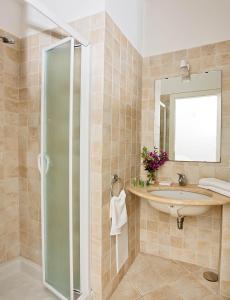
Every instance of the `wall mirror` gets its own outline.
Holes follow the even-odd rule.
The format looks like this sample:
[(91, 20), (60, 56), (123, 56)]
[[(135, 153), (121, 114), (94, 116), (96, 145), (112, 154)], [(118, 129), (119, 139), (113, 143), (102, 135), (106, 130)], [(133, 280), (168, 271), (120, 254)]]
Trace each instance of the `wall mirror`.
[(210, 71), (199, 74), (192, 74), (188, 80), (184, 81), (180, 77), (166, 78), (155, 81), (155, 105), (154, 128), (154, 144), (163, 150), (168, 152), (170, 161), (190, 161), (213, 162), (220, 162), (221, 130), (221, 71)]

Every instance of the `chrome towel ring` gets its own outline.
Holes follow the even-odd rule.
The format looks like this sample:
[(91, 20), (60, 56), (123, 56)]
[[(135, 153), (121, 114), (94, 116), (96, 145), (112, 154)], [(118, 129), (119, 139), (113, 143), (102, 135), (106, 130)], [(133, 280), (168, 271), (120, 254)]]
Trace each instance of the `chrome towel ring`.
[(113, 189), (115, 184), (120, 182), (122, 186), (120, 190), (120, 193), (124, 188), (124, 184), (121, 178), (116, 174), (115, 173), (112, 177), (111, 186), (111, 194), (112, 198), (114, 196)]

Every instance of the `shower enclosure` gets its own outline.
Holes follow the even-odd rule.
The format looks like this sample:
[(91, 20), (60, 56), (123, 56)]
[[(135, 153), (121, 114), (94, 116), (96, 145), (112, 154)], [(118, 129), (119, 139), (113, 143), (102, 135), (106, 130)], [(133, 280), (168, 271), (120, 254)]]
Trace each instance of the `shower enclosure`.
[[(43, 69), (41, 115), (41, 153), (38, 158), (38, 162), (41, 174), (42, 218), (43, 264), (43, 281), (46, 286), (61, 299), (74, 299), (79, 295), (84, 294), (84, 289), (88, 289), (88, 278), (84, 278), (88, 267), (88, 261), (86, 247), (87, 226), (85, 217), (87, 213), (87, 203), (80, 200), (87, 196), (88, 180), (85, 176), (88, 170), (87, 166), (88, 162), (87, 149), (88, 123), (86, 122), (88, 110), (87, 103), (82, 101), (85, 89), (83, 76), (87, 53), (80, 46), (76, 46), (74, 38), (69, 37), (43, 50)], [(84, 253), (80, 250), (84, 247)]]
[(86, 299), (90, 292), (89, 275), (89, 155), (89, 114), (90, 48), (86, 40), (70, 26), (61, 20), (39, 2), (35, 0), (24, 0), (68, 33), (68, 37), (47, 48), (43, 49), (42, 66), (41, 109), (41, 152), (38, 157), (38, 165), (41, 175), (41, 200), (43, 275), (43, 284), (59, 298), (65, 300)]

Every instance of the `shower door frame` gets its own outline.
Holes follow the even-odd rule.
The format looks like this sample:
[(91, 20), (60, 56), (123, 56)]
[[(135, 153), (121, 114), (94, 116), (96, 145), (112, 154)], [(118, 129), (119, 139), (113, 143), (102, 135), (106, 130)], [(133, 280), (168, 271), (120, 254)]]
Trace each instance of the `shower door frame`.
[[(90, 54), (91, 50), (89, 45), (87, 46), (81, 45), (81, 81), (80, 104), (80, 213), (80, 279), (81, 295), (77, 300), (85, 300), (90, 293), (90, 216), (89, 193), (89, 184), (90, 138), (89, 132), (90, 130), (90, 120), (89, 116), (90, 112)], [(74, 299), (73, 292), (73, 243), (72, 220), (72, 162), (73, 164), (72, 150), (73, 108), (74, 56), (74, 45), (75, 41), (73, 37), (67, 37), (56, 43), (42, 50), (42, 70), (41, 93), (41, 154), (39, 155), (40, 159), (41, 177), (41, 212), (42, 234), (42, 262), (43, 284), (58, 297), (63, 300), (67, 300), (64, 296), (46, 282), (45, 265), (45, 218), (44, 214), (45, 208), (44, 190), (45, 172), (46, 165), (44, 163), (45, 135), (45, 103), (46, 99), (45, 90), (45, 82), (46, 52), (67, 42), (71, 42), (71, 55), (70, 59), (72, 63), (70, 73), (70, 97), (69, 101), (70, 109), (69, 130), (69, 200), (69, 235), (70, 239), (69, 243), (70, 249), (70, 300)]]

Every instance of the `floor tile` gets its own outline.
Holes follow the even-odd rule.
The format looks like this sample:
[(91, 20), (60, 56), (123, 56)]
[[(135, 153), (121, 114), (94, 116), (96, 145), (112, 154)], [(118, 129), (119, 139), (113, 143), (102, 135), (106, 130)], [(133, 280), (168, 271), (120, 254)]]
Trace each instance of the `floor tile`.
[(147, 258), (148, 256), (147, 255), (139, 254), (133, 263), (130, 267), (128, 271), (128, 273), (136, 274), (141, 272), (147, 269), (148, 268), (149, 268), (148, 258)]
[(141, 299), (145, 300), (183, 300), (183, 299), (177, 291), (173, 288), (169, 286), (163, 286), (163, 287), (149, 294), (148, 294)]
[(203, 277), (203, 273), (206, 271), (214, 271), (206, 268), (200, 268), (200, 270), (198, 271), (193, 273), (193, 276), (202, 284), (212, 292), (216, 294), (218, 294), (219, 288), (219, 282), (211, 282), (207, 280)]
[(111, 300), (119, 300), (123, 299), (132, 300), (137, 299), (141, 297), (141, 294), (133, 287), (129, 281), (126, 276), (125, 276), (122, 281), (119, 285), (118, 287), (110, 299)]
[(185, 276), (185, 272), (184, 268), (179, 265), (174, 261), (158, 257), (154, 256), (148, 256), (147, 259), (149, 263), (149, 266), (151, 266), (152, 270), (158, 273), (161, 277), (164, 283), (164, 285), (167, 284), (171, 283)]
[(161, 277), (155, 272), (153, 272), (151, 268), (148, 268), (143, 271), (135, 274), (131, 273), (132, 274), (127, 274), (129, 280), (135, 289), (138, 290), (141, 295), (144, 295), (148, 293), (157, 289), (163, 285)]
[(207, 270), (199, 266), (194, 265), (177, 261), (170, 260), (151, 255), (140, 254), (136, 259), (110, 300), (134, 300), (138, 299), (143, 300), (222, 300), (226, 299), (217, 295), (218, 283), (213, 283), (206, 281), (203, 277), (203, 272)]
[(183, 300), (195, 300), (202, 299), (206, 296), (210, 295), (210, 291), (200, 283), (194, 279), (195, 278), (191, 275), (188, 275), (183, 278), (179, 280), (172, 284), (172, 287), (175, 288), (178, 293), (182, 296)]
[(1, 280), (0, 283), (0, 300), (53, 300), (57, 300), (57, 298), (46, 289), (41, 282), (35, 279), (34, 279), (25, 273), (21, 272), (18, 272), (7, 278)]
[[(224, 300), (225, 298), (215, 295), (217, 283), (211, 283), (206, 281), (203, 277), (203, 273), (206, 269), (192, 265), (173, 261), (150, 255), (139, 255), (122, 281), (112, 296), (110, 300), (134, 300), (138, 299), (147, 300), (200, 300)], [(46, 289), (44, 287), (40, 281), (36, 280), (24, 273), (17, 273), (0, 281), (0, 300), (57, 300), (57, 298)]]
[(192, 264), (184, 262), (179, 261), (175, 261), (176, 263), (182, 267), (188, 272), (190, 273), (199, 272), (201, 268), (203, 267), (199, 266)]
[(203, 273), (206, 271), (211, 271), (215, 272), (217, 271), (213, 270), (199, 266), (187, 263), (176, 261), (180, 266), (181, 266), (187, 271), (193, 275), (193, 277), (212, 292), (213, 292), (216, 294), (218, 294), (219, 282), (212, 282), (208, 281), (203, 277)]

